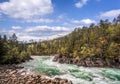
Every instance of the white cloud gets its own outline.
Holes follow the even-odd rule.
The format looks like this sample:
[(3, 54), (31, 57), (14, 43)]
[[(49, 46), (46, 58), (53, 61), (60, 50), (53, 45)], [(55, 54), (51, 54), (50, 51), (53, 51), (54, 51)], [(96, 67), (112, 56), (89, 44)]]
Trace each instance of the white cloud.
[(24, 22), (26, 22), (31, 23), (29, 22), (40, 23), (50, 23), (55, 21), (51, 19), (46, 19), (40, 18), (42, 19), (29, 19)]
[[(45, 15), (52, 13), (53, 13), (53, 8), (51, 0), (9, 0), (9, 2), (6, 2), (0, 3), (0, 10), (2, 13), (7, 15), (13, 18), (25, 20), (31, 20), (33, 19), (34, 21), (34, 18), (41, 18)], [(36, 22), (43, 22), (41, 21), (45, 22), (44, 20), (40, 20)]]
[(80, 8), (81, 8), (89, 1), (87, 0), (80, 0), (79, 2), (75, 3), (75, 7)]
[(38, 41), (51, 40), (56, 39), (54, 38), (62, 37), (70, 33), (71, 32), (62, 32), (64, 33), (57, 34), (46, 36), (37, 36), (25, 35), (18, 34), (20, 35), (18, 35), (19, 39), (18, 37), (19, 41), (30, 41), (31, 40)]
[(81, 22), (81, 20), (72, 20), (71, 22), (73, 23), (80, 24)]
[(61, 37), (71, 32), (72, 31), (74, 30), (71, 28), (64, 27), (58, 26), (35, 26), (25, 27), (27, 28), (18, 26), (12, 26), (12, 29), (10, 30), (6, 30), (4, 29), (0, 31), (0, 34), (4, 35), (5, 34), (8, 36), (10, 36), (14, 33), (16, 33), (16, 37), (17, 36), (19, 41), (28, 41), (32, 39), (36, 41), (42, 40), (46, 40), (50, 39), (48, 40), (53, 39), (59, 37)]
[(26, 35), (22, 35), (24, 36), (19, 35), (18, 38), (19, 36), (18, 40), (21, 41), (31, 41), (29, 40), (39, 41), (41, 38), (42, 40), (42, 38), (34, 36)]
[(83, 23), (86, 24), (97, 23), (93, 20), (89, 19), (84, 19), (80, 21)]
[(88, 25), (92, 23), (96, 23), (96, 21), (95, 20), (87, 19), (83, 19), (81, 20), (73, 20), (72, 23), (79, 24), (84, 24)]
[(7, 35), (9, 38), (14, 32), (15, 34), (15, 30), (6, 30), (5, 28), (1, 28), (0, 35)]
[(115, 9), (117, 10), (112, 10), (101, 13), (100, 16), (102, 18), (112, 18), (117, 17), (120, 13), (120, 9)]
[(31, 27), (28, 27), (24, 29), (22, 33), (19, 33), (18, 37), (19, 35), (19, 40), (24, 40), (24, 39), (28, 41), (32, 39), (37, 41), (42, 40), (48, 40), (63, 36), (71, 32), (73, 29), (68, 28), (64, 27), (56, 26), (50, 27), (52, 26), (35, 26)]
[(62, 14), (58, 16), (58, 19), (62, 19), (67, 15), (64, 14)]
[(34, 27), (29, 27), (25, 29), (25, 32), (63, 32), (70, 31), (69, 28), (62, 27), (58, 26), (54, 27), (46, 26), (36, 26)]
[(19, 30), (23, 28), (19, 26), (18, 26), (12, 26), (13, 31), (14, 30)]
[(65, 13), (58, 15), (56, 18), (56, 22), (62, 22), (68, 19), (67, 15)]
[(70, 25), (68, 22), (64, 22), (62, 25), (66, 26)]

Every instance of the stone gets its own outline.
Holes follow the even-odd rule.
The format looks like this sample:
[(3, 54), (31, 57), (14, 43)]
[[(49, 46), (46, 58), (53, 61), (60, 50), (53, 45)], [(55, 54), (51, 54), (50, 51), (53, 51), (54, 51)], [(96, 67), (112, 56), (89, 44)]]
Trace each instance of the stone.
[(2, 69), (0, 65), (0, 84), (69, 84), (67, 79), (56, 78), (52, 79), (46, 79), (48, 78), (44, 75), (30, 74), (26, 75), (25, 72), (26, 74), (27, 70), (26, 71), (20, 68), (16, 70), (15, 71), (15, 66), (14, 68), (15, 64), (14, 66), (9, 66), (5, 65), (7, 66), (2, 66)]

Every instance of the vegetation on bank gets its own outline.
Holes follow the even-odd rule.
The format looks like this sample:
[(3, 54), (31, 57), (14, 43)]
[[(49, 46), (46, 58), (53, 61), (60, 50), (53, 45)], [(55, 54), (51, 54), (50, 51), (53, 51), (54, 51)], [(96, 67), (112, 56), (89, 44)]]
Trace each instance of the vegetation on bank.
[(24, 61), (30, 59), (30, 54), (35, 55), (45, 55), (58, 54), (62, 54), (59, 56), (65, 56), (65, 58), (72, 58), (79, 61), (84, 59), (87, 58), (100, 58), (105, 60), (108, 65), (109, 65), (111, 60), (118, 63), (119, 65), (120, 61), (120, 14), (118, 17), (113, 20), (113, 22), (109, 22), (109, 20), (100, 20), (99, 24), (98, 25), (92, 24), (89, 27), (75, 28), (75, 30), (68, 35), (67, 35), (63, 37), (52, 40), (39, 42), (26, 43), (22, 42), (18, 42), (17, 39), (16, 35), (14, 33), (8, 40), (6, 35), (2, 36), (0, 36), (0, 64), (3, 63), (8, 63), (10, 64), (15, 63), (19, 63)]
[(8, 39), (6, 35), (2, 35), (4, 36), (0, 35), (0, 64), (11, 64), (20, 63), (30, 59), (30, 53), (28, 49), (27, 50), (27, 45), (24, 43), (23, 42), (19, 43), (17, 40), (17, 38), (15, 34), (14, 34)]
[(73, 32), (66, 36), (49, 41), (40, 42), (36, 43), (35, 42), (29, 45), (29, 48), (32, 54), (42, 55), (45, 54), (67, 54), (66, 56), (79, 60), (83, 59), (87, 57), (93, 58), (94, 57), (98, 57), (105, 60), (107, 63), (108, 65), (110, 61), (113, 60), (118, 63), (120, 63), (120, 15), (116, 18), (114, 18), (113, 22), (109, 22), (109, 20), (108, 19), (104, 20), (100, 20), (100, 21), (98, 25), (92, 24), (88, 27), (76, 28)]

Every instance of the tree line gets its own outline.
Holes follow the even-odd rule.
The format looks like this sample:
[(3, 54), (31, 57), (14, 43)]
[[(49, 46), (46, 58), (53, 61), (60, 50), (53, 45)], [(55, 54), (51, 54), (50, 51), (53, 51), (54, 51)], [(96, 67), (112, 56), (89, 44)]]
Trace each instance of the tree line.
[(68, 56), (72, 57), (79, 60), (88, 57), (99, 57), (105, 59), (107, 60), (105, 61), (109, 61), (109, 59), (115, 59), (116, 61), (120, 61), (120, 15), (116, 18), (114, 18), (113, 22), (109, 22), (109, 20), (108, 19), (104, 20), (100, 20), (99, 22), (100, 23), (96, 25), (92, 23), (89, 27), (84, 26), (81, 28), (75, 28), (73, 32), (68, 35), (67, 35), (63, 37), (52, 40), (40, 42), (35, 42), (30, 44), (29, 47), (30, 50), (32, 54), (37, 55), (43, 55), (60, 54), (68, 54)]
[(30, 59), (30, 54), (31, 54), (29, 50), (27, 48), (27, 44), (26, 43), (17, 41), (17, 37), (16, 34), (14, 34), (8, 39), (6, 35), (0, 35), (0, 64), (11, 64), (20, 63)]
[(107, 60), (105, 61), (109, 61), (109, 59), (115, 59), (116, 61), (120, 61), (120, 15), (116, 18), (114, 18), (113, 22), (109, 22), (109, 20), (108, 19), (99, 21), (99, 24), (95, 25), (96, 24), (92, 24), (88, 27), (84, 26), (81, 28), (75, 28), (73, 32), (63, 37), (58, 38), (53, 40), (49, 40), (40, 42), (32, 42), (30, 43), (20, 42), (17, 40), (17, 36), (14, 34), (8, 39), (6, 35), (0, 35), (0, 64), (3, 63), (10, 63), (8, 64), (16, 63), (20, 63), (30, 59), (30, 55), (42, 55), (61, 54), (68, 54), (68, 56), (78, 60), (83, 59), (87, 57), (99, 57), (105, 59)]

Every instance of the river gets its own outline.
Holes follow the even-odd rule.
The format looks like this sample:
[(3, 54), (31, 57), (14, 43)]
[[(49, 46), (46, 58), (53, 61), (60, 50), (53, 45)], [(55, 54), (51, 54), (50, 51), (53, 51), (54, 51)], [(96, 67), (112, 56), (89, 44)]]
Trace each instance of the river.
[(37, 74), (42, 74), (42, 75), (44, 74), (50, 76), (51, 78), (58, 77), (67, 79), (72, 81), (73, 83), (74, 84), (120, 84), (120, 69), (110, 68), (96, 68), (92, 67), (94, 68), (86, 67), (79, 67), (75, 65), (71, 64), (61, 64), (57, 62), (53, 62), (52, 59), (55, 57), (53, 56), (32, 56), (33, 59), (35, 59), (28, 62), (23, 63), (22, 66), (26, 67), (24, 68), (31, 71)]

